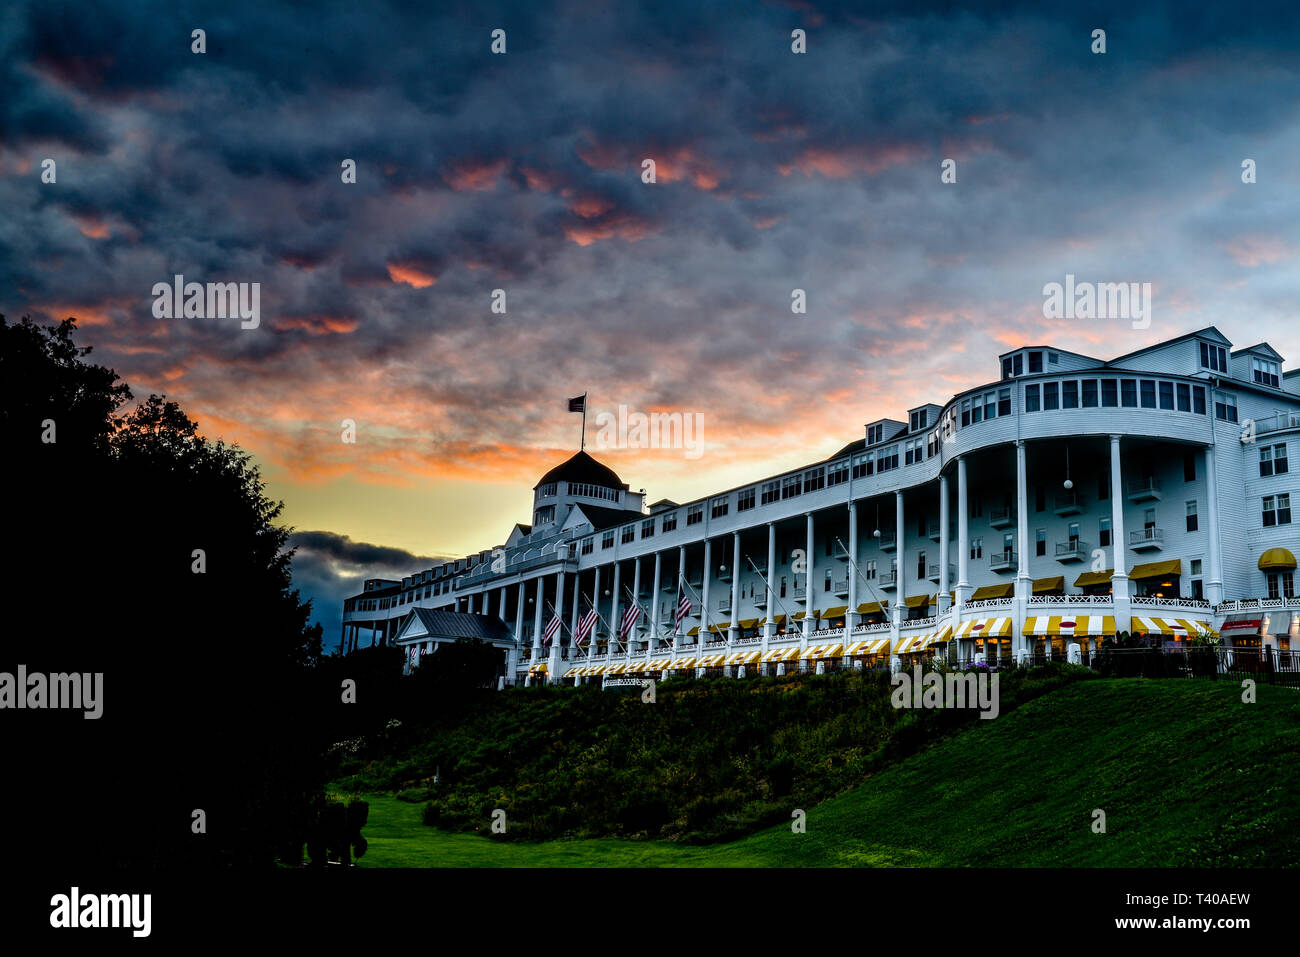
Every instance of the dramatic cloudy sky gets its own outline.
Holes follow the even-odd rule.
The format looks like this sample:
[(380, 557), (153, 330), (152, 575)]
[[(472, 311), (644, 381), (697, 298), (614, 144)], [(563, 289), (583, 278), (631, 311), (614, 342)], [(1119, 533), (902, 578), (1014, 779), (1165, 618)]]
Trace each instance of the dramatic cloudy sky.
[[(298, 577), (328, 622), (361, 574), (409, 570), (502, 541), (512, 521), (528, 519), (529, 488), (576, 446), (578, 417), (566, 414), (565, 398), (588, 391), (592, 413), (617, 407), (703, 414), (705, 453), (693, 461), (679, 451), (601, 451), (632, 487), (680, 500), (824, 456), (861, 433), (862, 423), (997, 377), (996, 352), (1033, 341), (1109, 356), (1213, 323), (1240, 347), (1267, 338), (1286, 356), (1300, 355), (1295, 281), (1300, 235), (1300, 18), (1294, 4), (1227, 5), (1216, 14), (1182, 3), (1100, 2), (1061, 16), (1026, 1), (961, 12), (953, 4), (482, 2), (448, 4), (168, 2), (5, 5), (0, 25), (0, 313), (48, 320), (78, 316), (83, 338), (142, 395), (159, 391), (179, 400), (205, 431), (251, 449), (299, 535)], [(1152, 282), (1153, 323), (1043, 319), (1042, 286), (1069, 273), (1083, 280)], [(151, 287), (179, 272), (192, 281), (260, 282), (262, 323), (153, 318)], [(808, 315), (790, 313), (793, 288), (807, 290)], [(944, 158), (957, 160), (957, 184), (939, 182)], [(1107, 30), (1107, 53), (1090, 53), (1092, 29)], [(790, 52), (793, 29), (807, 30), (807, 55)], [(504, 28), (508, 53), (491, 55), (490, 33)], [(207, 54), (191, 53), (192, 29), (207, 30)], [(657, 161), (658, 183), (641, 183), (642, 159)], [(495, 288), (507, 290), (507, 315), (490, 312)], [(342, 419), (357, 421), (357, 443), (340, 442)], [(1244, 158), (1257, 161), (1258, 183), (1240, 182)], [(343, 159), (357, 161), (357, 183), (340, 182)], [(57, 183), (41, 183), (43, 159), (57, 161)]]

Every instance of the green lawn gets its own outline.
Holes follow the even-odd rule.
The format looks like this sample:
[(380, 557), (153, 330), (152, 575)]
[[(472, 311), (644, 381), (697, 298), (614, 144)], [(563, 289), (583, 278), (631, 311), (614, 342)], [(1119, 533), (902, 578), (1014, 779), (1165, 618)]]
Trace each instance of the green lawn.
[[(1300, 847), (1294, 800), (1300, 789), (1300, 692), (1260, 686), (1258, 704), (1241, 704), (1241, 686), (1230, 682), (1125, 679), (1079, 682), (1040, 698), (999, 719), (985, 722), (874, 776), (862, 786), (807, 810), (807, 833), (795, 834), (785, 824), (727, 844), (704, 846), (606, 839), (525, 844), (494, 841), (483, 835), (440, 832), (421, 823), (421, 806), (372, 794), (364, 867), (747, 866), (1294, 866)], [(1093, 809), (1106, 811), (1106, 834), (1092, 833)]]

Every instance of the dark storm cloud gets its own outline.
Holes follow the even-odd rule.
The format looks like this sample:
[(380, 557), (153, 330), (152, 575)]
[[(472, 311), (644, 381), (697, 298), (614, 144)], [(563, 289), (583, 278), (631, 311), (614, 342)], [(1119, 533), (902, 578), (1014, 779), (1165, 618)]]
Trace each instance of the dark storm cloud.
[[(338, 450), (337, 421), (349, 415), (372, 429), (360, 479), (426, 480), (455, 468), (500, 479), (526, 477), (557, 442), (559, 398), (589, 389), (593, 405), (704, 411), (722, 456), (762, 458), (762, 448), (817, 441), (835, 448), (857, 435), (861, 422), (978, 384), (993, 352), (1027, 339), (1108, 355), (1218, 321), (1231, 338), (1269, 338), (1286, 354), (1300, 353), (1288, 299), (1300, 240), (1297, 180), (1300, 16), (1292, 3), (1206, 10), (1180, 3), (1105, 2), (1062, 13), (1031, 2), (962, 7), (946, 3), (581, 3), (322, 4), (246, 3), (22, 4), (0, 17), (0, 312), (57, 318), (78, 313), (97, 352), (142, 391), (166, 390), (200, 418), (292, 475), (334, 478), (358, 468)], [(1043, 320), (1040, 289), (1068, 272), (1098, 281), (1153, 281), (1158, 308), (1149, 333)], [(249, 334), (218, 323), (153, 319), (150, 289), (179, 272), (191, 280), (261, 282), (263, 327)], [(349, 558), (315, 542), (296, 571), (337, 597)], [(507, 29), (508, 55), (489, 55), (489, 32)], [(58, 185), (39, 183), (42, 158), (58, 159)], [(1257, 186), (1238, 180), (1244, 156), (1260, 163)], [(809, 315), (791, 315), (791, 289), (807, 290)], [(958, 185), (939, 183), (940, 161), (958, 161)], [(790, 30), (808, 30), (808, 54), (790, 53)], [(1093, 27), (1107, 29), (1107, 54), (1088, 52)], [(208, 53), (190, 53), (192, 29), (207, 30)], [(496, 288), (508, 292), (508, 315), (488, 311)], [(357, 183), (340, 183), (342, 159), (357, 161)], [(658, 163), (658, 184), (640, 182), (645, 157)]]

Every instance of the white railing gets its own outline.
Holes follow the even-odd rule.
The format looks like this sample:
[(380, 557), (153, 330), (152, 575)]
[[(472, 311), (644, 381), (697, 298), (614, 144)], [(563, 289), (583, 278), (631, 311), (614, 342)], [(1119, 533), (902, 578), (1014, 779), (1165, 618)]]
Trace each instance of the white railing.
[(1255, 431), (1257, 435), (1285, 429), (1300, 428), (1300, 412), (1283, 412), (1272, 416), (1255, 420)]
[(940, 615), (933, 615), (921, 618), (907, 619), (902, 622), (900, 627), (904, 629), (911, 628), (924, 628), (932, 626), (938, 622)]
[(853, 628), (852, 633), (857, 634), (880, 632), (888, 632), (892, 626), (887, 622), (857, 625)]
[(1113, 596), (1107, 595), (1039, 595), (1029, 597), (1028, 604), (1044, 606), (1049, 605), (1113, 605)]
[(969, 610), (1002, 607), (1010, 607), (1014, 602), (1014, 598), (994, 598), (971, 601), (967, 601), (962, 607)]
[(1163, 529), (1156, 527), (1150, 527), (1131, 531), (1129, 534), (1129, 545), (1149, 543), (1163, 544)]
[(1300, 609), (1300, 596), (1292, 597), (1242, 599), (1222, 602), (1213, 609), (1218, 613), (1257, 610), (1284, 609)]
[(734, 641), (733, 646), (737, 647), (757, 644), (761, 644), (762, 640), (761, 635), (749, 638), (738, 638)]
[(1211, 607), (1209, 601), (1189, 598), (1169, 598), (1149, 596), (1135, 596), (1132, 600), (1133, 605), (1144, 605), (1154, 607), (1165, 607), (1209, 610)]
[(843, 628), (823, 628), (811, 632), (809, 638), (818, 638), (831, 637), (843, 634)]
[(717, 606), (718, 612), (730, 614), (732, 605), (730, 596), (719, 600)]

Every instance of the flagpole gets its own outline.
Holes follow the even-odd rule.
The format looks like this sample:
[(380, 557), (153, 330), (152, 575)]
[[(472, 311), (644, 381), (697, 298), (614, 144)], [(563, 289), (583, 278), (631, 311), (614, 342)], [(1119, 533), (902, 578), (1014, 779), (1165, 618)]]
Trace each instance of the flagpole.
[(586, 411), (586, 402), (587, 394), (584, 392), (583, 401), (582, 437), (581, 442), (580, 451), (585, 451), (585, 428), (587, 412)]

